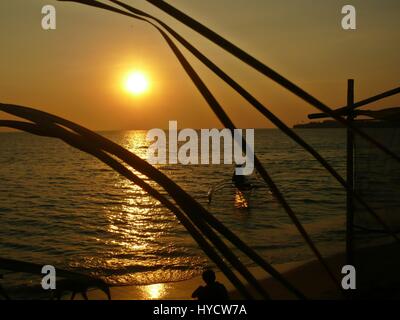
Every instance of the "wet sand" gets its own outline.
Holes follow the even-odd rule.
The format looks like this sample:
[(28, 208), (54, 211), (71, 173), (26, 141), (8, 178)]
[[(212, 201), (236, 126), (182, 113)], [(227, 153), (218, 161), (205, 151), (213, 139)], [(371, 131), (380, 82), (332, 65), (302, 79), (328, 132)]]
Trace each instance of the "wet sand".
[[(400, 270), (400, 256), (393, 254), (399, 252), (400, 244), (391, 244), (371, 248), (367, 248), (357, 251), (357, 262), (361, 267), (357, 269), (357, 289), (356, 293), (358, 298), (400, 298), (400, 278), (398, 270)], [(293, 285), (300, 290), (309, 299), (329, 300), (344, 299), (343, 291), (339, 290), (320, 263), (316, 260), (276, 265), (275, 268)], [(170, 283), (161, 283), (149, 285), (115, 287), (111, 288), (112, 300), (190, 300), (192, 292), (203, 283), (201, 276), (189, 280)], [(249, 268), (254, 276), (259, 280), (270, 295), (272, 299), (279, 300), (297, 299), (297, 298), (263, 270), (259, 268)], [(326, 258), (327, 263), (340, 283), (343, 276), (340, 271), (345, 264), (345, 253), (340, 253)], [(217, 279), (227, 287), (231, 299), (237, 300), (243, 299), (222, 273), (218, 272)], [(90, 290), (88, 294), (89, 299), (101, 300), (106, 299), (105, 294), (98, 290)], [(250, 289), (256, 298), (260, 298), (254, 291)], [(76, 299), (83, 299), (80, 295)]]
[[(333, 299), (340, 298), (340, 295), (336, 289), (332, 281), (317, 261), (309, 261), (284, 264), (275, 266), (289, 281), (303, 292), (309, 299)], [(111, 287), (112, 300), (147, 300), (151, 299), (160, 300), (190, 300), (192, 292), (199, 286), (204, 284), (200, 275), (196, 277), (185, 281), (138, 286), (133, 286)], [(260, 268), (250, 268), (250, 270), (266, 289), (272, 299), (295, 299), (297, 298)], [(217, 280), (224, 284), (229, 292), (230, 298), (236, 300), (243, 299), (222, 273), (217, 272)], [(89, 290), (88, 295), (89, 299), (101, 300), (106, 299), (105, 294), (98, 290)], [(339, 264), (342, 264), (343, 255), (337, 255), (329, 259), (330, 263), (340, 274)], [(260, 298), (257, 294), (250, 289), (256, 298)], [(75, 299), (83, 299), (80, 295)]]

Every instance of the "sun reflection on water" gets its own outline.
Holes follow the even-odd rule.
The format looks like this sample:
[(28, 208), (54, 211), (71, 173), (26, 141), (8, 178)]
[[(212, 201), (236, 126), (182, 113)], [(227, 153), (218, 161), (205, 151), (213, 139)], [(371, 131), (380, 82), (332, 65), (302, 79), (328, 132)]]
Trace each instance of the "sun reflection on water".
[[(122, 176), (115, 175), (111, 190), (118, 190), (113, 193), (104, 193), (108, 202), (103, 211), (106, 222), (104, 226), (106, 233), (103, 240), (108, 250), (102, 254), (107, 257), (105, 261), (101, 261), (103, 270), (108, 273), (108, 280), (115, 284), (126, 283), (142, 285), (149, 283), (161, 283), (166, 280), (173, 280), (191, 277), (198, 269), (186, 270), (186, 265), (198, 265), (203, 263), (204, 258), (192, 253), (190, 249), (185, 248), (194, 242), (187, 234), (174, 215), (156, 200), (150, 196), (139, 187)], [(146, 150), (145, 132), (124, 132), (122, 145), (143, 159), (146, 159)], [(156, 284), (143, 287), (143, 295), (149, 299), (161, 299), (165, 295), (166, 285)], [(155, 182), (149, 180), (133, 169), (133, 172), (150, 184), (158, 188)], [(117, 272), (114, 270), (123, 270), (123, 276)], [(169, 175), (177, 175), (172, 169)], [(113, 195), (118, 194), (118, 199)]]
[(155, 284), (147, 286), (146, 285), (146, 290), (148, 295), (148, 299), (152, 299), (155, 300), (160, 299), (165, 295), (166, 291), (165, 285), (163, 284)]
[(249, 203), (247, 199), (245, 194), (242, 192), (238, 190), (237, 190), (235, 194), (235, 198), (234, 203), (235, 201), (235, 207), (239, 209), (246, 208), (250, 207), (249, 206)]

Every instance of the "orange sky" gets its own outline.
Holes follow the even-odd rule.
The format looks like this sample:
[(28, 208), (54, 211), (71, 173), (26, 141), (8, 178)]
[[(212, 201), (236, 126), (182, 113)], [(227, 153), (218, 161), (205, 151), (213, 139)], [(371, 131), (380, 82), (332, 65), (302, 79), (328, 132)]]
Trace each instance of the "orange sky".
[[(207, 128), (220, 125), (159, 34), (145, 23), (112, 13), (78, 4), (51, 0), (0, 0), (0, 16), (1, 50), (0, 101), (35, 107), (62, 116), (96, 130), (166, 128), (169, 120), (178, 120), (180, 127)], [(342, 106), (346, 100), (346, 79), (355, 77), (357, 100), (399, 86), (400, 18), (400, 2), (396, 0), (351, 0), (358, 11), (358, 30), (345, 32), (340, 25), (341, 9), (348, 1), (283, 0), (279, 1), (255, 0), (169, 0), (170, 3), (202, 22), (308, 91), (331, 107)], [(124, 0), (129, 3), (158, 16), (177, 30), (251, 92), (289, 125), (306, 120), (306, 115), (315, 110), (259, 74), (144, 1)], [(209, 71), (185, 52), (238, 127), (244, 128), (271, 127), (270, 123), (253, 111), (248, 104)], [(126, 72), (132, 69), (139, 69), (148, 74), (151, 80), (151, 90), (145, 95), (136, 98), (127, 94), (121, 82)], [(47, 4), (53, 4), (57, 10), (57, 30), (44, 32), (41, 27), (41, 7)], [(400, 96), (382, 101), (373, 107), (400, 105)]]

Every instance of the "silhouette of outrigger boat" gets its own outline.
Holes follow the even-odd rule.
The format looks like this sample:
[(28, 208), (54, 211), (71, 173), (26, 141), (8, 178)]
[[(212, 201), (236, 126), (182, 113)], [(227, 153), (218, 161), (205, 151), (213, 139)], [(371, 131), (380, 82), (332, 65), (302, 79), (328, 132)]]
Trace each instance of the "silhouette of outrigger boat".
[(269, 189), (268, 185), (263, 181), (261, 181), (256, 175), (253, 179), (246, 176), (240, 176), (235, 174), (235, 171), (230, 182), (222, 181), (209, 189), (207, 195), (208, 203), (211, 204), (213, 196), (217, 192), (223, 189), (228, 188), (234, 188), (236, 191), (236, 193), (241, 199), (242, 197), (244, 202), (249, 203), (249, 199), (253, 191), (260, 189)]
[[(71, 301), (75, 298), (76, 294), (81, 294), (85, 300), (88, 300), (87, 292), (91, 288), (96, 288), (104, 292), (109, 300), (111, 300), (111, 294), (109, 285), (99, 278), (85, 275), (78, 273), (57, 268), (56, 273), (57, 278), (56, 285), (56, 289), (51, 291), (51, 299), (57, 298), (59, 301), (63, 295), (69, 292), (71, 293)], [(9, 273), (25, 273), (43, 277), (42, 271), (43, 265), (10, 259), (0, 258), (0, 270), (6, 270), (11, 272)], [(0, 285), (0, 296), (7, 300), (11, 299), (9, 295), (4, 288)]]

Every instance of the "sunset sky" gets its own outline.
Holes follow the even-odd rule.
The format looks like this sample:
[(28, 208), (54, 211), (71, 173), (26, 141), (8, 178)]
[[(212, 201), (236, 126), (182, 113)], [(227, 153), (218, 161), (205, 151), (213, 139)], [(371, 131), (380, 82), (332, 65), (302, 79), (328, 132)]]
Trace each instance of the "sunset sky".
[[(0, 102), (32, 106), (64, 117), (96, 130), (166, 128), (169, 120), (177, 120), (180, 127), (205, 128), (219, 126), (219, 123), (157, 31), (143, 22), (102, 10), (75, 3), (50, 0), (0, 0), (0, 66)], [(317, 1), (313, 0), (168, 0), (171, 4), (203, 23), (297, 84), (333, 108), (345, 104), (347, 78), (354, 78), (356, 82), (356, 100), (399, 86), (400, 18), (400, 2), (396, 0)], [(187, 28), (143, 0), (125, 0), (125, 2), (159, 17), (179, 32), (244, 86), (289, 125), (306, 121), (307, 114), (316, 110)], [(273, 127), (270, 123), (253, 111), (249, 105), (188, 53), (184, 51), (239, 128)], [(133, 95), (127, 92), (125, 80), (130, 71), (138, 70), (146, 76), (150, 86), (143, 94)], [(341, 7), (346, 4), (353, 4), (357, 10), (357, 31), (344, 31), (341, 27)], [(57, 8), (57, 30), (44, 31), (41, 27), (41, 9), (48, 3)], [(373, 107), (400, 105), (400, 96), (382, 101)]]

